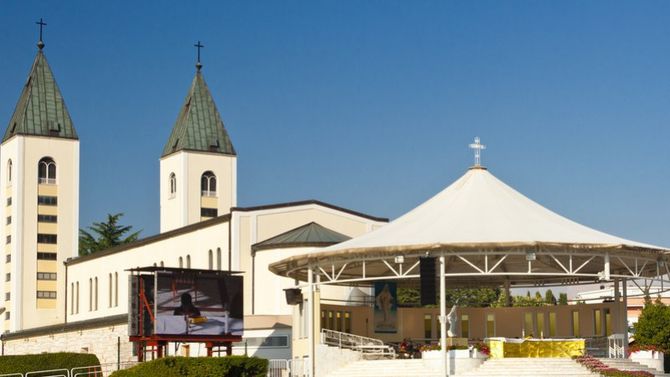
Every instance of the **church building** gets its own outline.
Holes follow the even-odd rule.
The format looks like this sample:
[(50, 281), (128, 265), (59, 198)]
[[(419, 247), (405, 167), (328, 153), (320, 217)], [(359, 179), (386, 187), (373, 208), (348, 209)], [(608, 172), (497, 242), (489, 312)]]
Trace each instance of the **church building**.
[[(2, 351), (4, 355), (62, 351), (95, 353), (103, 363), (121, 362), (138, 359), (128, 337), (128, 269), (148, 266), (242, 272), (244, 281), (244, 339), (232, 351), (270, 358), (291, 358), (292, 308), (286, 303), (283, 290), (294, 285), (293, 279), (277, 276), (267, 270), (270, 264), (290, 256), (308, 253), (355, 237), (383, 226), (389, 220), (368, 215), (315, 200), (244, 207), (237, 207), (237, 154), (204, 77), (199, 59), (194, 77), (165, 146), (154, 157), (160, 156), (160, 179), (158, 196), (160, 203), (160, 233), (129, 244), (121, 245), (86, 256), (78, 256), (79, 211), (79, 137), (44, 52), (44, 44), (40, 38), (37, 53), (0, 146), (0, 197), (6, 224), (2, 236), (5, 241), (4, 261), (0, 268), (5, 281), (1, 286)], [(344, 287), (337, 287), (321, 295), (344, 300), (360, 290)], [(187, 348), (168, 347), (170, 354), (204, 355), (205, 349), (195, 344)]]

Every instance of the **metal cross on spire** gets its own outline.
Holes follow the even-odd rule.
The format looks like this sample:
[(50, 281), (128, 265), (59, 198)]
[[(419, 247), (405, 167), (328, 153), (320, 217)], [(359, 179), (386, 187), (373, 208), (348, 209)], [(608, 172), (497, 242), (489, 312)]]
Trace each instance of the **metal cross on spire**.
[(481, 150), (486, 149), (486, 146), (480, 143), (480, 139), (479, 137), (475, 137), (474, 139), (474, 143), (468, 145), (470, 146), (468, 147), (474, 150), (474, 154), (475, 166), (479, 167), (480, 165), (481, 167)]
[(40, 50), (43, 49), (43, 48), (45, 45), (43, 41), (43, 26), (44, 26), (48, 25), (42, 20), (44, 19), (40, 18), (39, 22), (35, 22), (38, 26), (39, 24), (39, 40), (37, 45)]
[(204, 44), (203, 46), (200, 41), (196, 41), (198, 42), (193, 46), (197, 48), (197, 60), (196, 67), (199, 71), (202, 67), (202, 65), (200, 59), (201, 48), (204, 48)]

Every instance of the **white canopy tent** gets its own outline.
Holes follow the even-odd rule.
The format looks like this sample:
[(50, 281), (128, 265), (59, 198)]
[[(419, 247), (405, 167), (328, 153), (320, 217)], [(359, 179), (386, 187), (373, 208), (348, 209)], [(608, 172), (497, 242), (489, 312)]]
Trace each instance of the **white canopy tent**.
[(592, 229), (561, 216), (534, 202), (499, 180), (484, 168), (477, 164), (455, 182), (427, 201), (382, 228), (313, 253), (287, 258), (271, 265), (270, 270), (277, 274), (308, 282), (310, 300), (314, 285), (323, 284), (365, 284), (375, 280), (418, 279), (419, 258), (425, 256), (439, 257), (441, 341), (442, 350), (446, 350), (445, 286), (460, 287), (490, 285), (520, 286), (529, 285), (559, 285), (589, 283), (605, 280), (625, 281), (629, 279), (646, 279), (664, 284), (664, 275), (670, 274), (667, 262), (669, 249), (625, 239)]

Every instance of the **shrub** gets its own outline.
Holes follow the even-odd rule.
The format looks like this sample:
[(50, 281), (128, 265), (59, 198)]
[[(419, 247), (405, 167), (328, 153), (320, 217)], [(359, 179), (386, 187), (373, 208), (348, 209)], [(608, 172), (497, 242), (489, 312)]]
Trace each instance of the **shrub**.
[(129, 369), (114, 372), (110, 377), (217, 377), (221, 376), (236, 377), (263, 377), (267, 375), (268, 360), (254, 357), (236, 356), (228, 356), (226, 357), (214, 357), (202, 358), (196, 357), (192, 358), (186, 357), (167, 357), (142, 363)]
[(658, 350), (662, 351), (666, 350), (670, 350), (670, 308), (658, 300), (651, 302), (651, 300), (647, 299), (638, 321), (635, 325), (635, 341), (638, 346), (654, 347)]
[(98, 358), (94, 354), (74, 353), (43, 353), (45, 354), (21, 355), (0, 356), (0, 375), (14, 373), (24, 373), (34, 371), (61, 369), (69, 369), (77, 367), (100, 365)]

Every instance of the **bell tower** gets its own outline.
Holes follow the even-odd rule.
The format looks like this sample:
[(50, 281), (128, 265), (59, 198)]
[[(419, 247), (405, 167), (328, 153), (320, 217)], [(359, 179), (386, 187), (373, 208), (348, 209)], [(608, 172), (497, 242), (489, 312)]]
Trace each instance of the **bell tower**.
[(65, 273), (63, 260), (77, 255), (78, 243), (79, 140), (69, 113), (43, 50), (42, 28), (47, 24), (39, 20), (40, 36), (37, 53), (13, 114), (9, 122), (0, 146), (0, 205), (3, 215), (2, 239), (5, 243), (2, 260), (2, 294), (0, 307), (6, 308), (2, 316), (2, 331), (17, 331), (27, 327), (39, 327), (63, 322), (65, 306)]
[(236, 153), (215, 103), (203, 77), (199, 51), (204, 47), (199, 41), (195, 46), (198, 52), (196, 67), (196, 73), (160, 159), (160, 232), (164, 232), (228, 213), (231, 207), (236, 206)]

